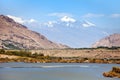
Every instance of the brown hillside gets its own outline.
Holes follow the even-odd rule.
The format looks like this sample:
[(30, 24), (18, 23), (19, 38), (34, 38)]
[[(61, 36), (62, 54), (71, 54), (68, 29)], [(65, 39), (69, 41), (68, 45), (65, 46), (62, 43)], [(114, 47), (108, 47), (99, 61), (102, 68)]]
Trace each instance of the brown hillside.
[(29, 30), (26, 26), (20, 24), (15, 22), (14, 20), (6, 16), (2, 15), (0, 15), (0, 48), (13, 49), (38, 49), (45, 48), (43, 49), (56, 48), (66, 48), (67, 46), (60, 44), (55, 43), (49, 40), (44, 36), (39, 33), (38, 33), (34, 31)]
[(113, 34), (102, 39), (92, 45), (92, 47), (102, 47), (100, 46), (105, 47), (114, 47), (112, 46), (116, 47), (120, 47), (120, 34), (116, 34), (118, 33), (114, 34)]

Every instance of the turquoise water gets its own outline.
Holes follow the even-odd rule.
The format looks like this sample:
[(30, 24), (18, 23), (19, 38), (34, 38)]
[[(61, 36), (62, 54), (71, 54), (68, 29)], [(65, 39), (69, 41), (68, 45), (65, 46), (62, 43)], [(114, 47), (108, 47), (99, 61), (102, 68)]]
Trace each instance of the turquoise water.
[(119, 64), (95, 64), (83, 63), (85, 64), (81, 63), (0, 63), (0, 80), (120, 80), (120, 79), (116, 78), (106, 78), (102, 76), (102, 73), (107, 71), (112, 70), (110, 69), (114, 66), (120, 66)]

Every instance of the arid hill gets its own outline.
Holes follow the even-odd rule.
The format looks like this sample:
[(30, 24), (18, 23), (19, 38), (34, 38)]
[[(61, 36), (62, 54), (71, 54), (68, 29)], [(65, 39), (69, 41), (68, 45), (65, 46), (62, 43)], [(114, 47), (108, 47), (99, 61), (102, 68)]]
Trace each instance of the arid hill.
[(38, 33), (34, 31), (29, 30), (27, 27), (16, 22), (12, 19), (6, 16), (2, 15), (0, 15), (0, 48), (11, 49), (42, 49), (40, 48), (46, 49), (57, 48), (61, 49), (59, 48), (64, 48), (68, 47), (68, 46), (60, 44), (55, 43), (49, 40), (44, 36), (39, 33)]
[(102, 39), (93, 44), (92, 47), (96, 47), (94, 48), (99, 47), (114, 47), (112, 46), (116, 47), (120, 47), (120, 34), (116, 34), (118, 33), (114, 34), (113, 34)]

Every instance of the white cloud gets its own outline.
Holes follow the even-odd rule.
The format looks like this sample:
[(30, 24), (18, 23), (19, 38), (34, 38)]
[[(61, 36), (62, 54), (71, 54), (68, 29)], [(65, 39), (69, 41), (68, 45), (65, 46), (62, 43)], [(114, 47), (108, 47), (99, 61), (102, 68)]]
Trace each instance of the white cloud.
[(76, 22), (76, 20), (70, 17), (66, 16), (62, 17), (60, 20), (63, 22)]
[(48, 15), (48, 16), (52, 16), (61, 17), (68, 16), (72, 17), (74, 15), (67, 13), (51, 13), (49, 14)]
[(58, 23), (55, 21), (49, 21), (45, 23), (42, 24), (48, 27), (53, 27), (55, 23)]
[(31, 19), (29, 20), (27, 21), (31, 23), (33, 22), (35, 22), (37, 21), (33, 19)]
[(88, 18), (99, 17), (103, 17), (105, 15), (103, 14), (97, 14), (89, 13), (87, 14), (86, 14), (82, 17)]
[(113, 14), (109, 17), (116, 18), (120, 18), (120, 14)]
[(22, 24), (26, 21), (22, 19), (22, 18), (9, 15), (6, 15), (10, 18), (11, 18), (16, 22), (17, 22)]
[(31, 23), (36, 22), (36, 20), (32, 19), (26, 20), (19, 17), (14, 16), (10, 15), (6, 15), (10, 18), (11, 18), (16, 22), (21, 23), (19, 24)]
[(96, 26), (96, 25), (88, 21), (86, 21), (81, 25), (84, 27), (92, 27)]

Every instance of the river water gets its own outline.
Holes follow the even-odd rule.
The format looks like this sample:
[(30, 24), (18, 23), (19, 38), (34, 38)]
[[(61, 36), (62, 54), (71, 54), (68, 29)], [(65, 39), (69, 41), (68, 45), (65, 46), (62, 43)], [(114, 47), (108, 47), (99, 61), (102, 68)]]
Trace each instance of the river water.
[(86, 63), (0, 63), (0, 80), (120, 80), (120, 79), (116, 78), (107, 78), (103, 77), (102, 73), (108, 71), (110, 71), (111, 70), (113, 66), (119, 66), (120, 68), (120, 65), (118, 64), (98, 64), (94, 63), (96, 64)]

